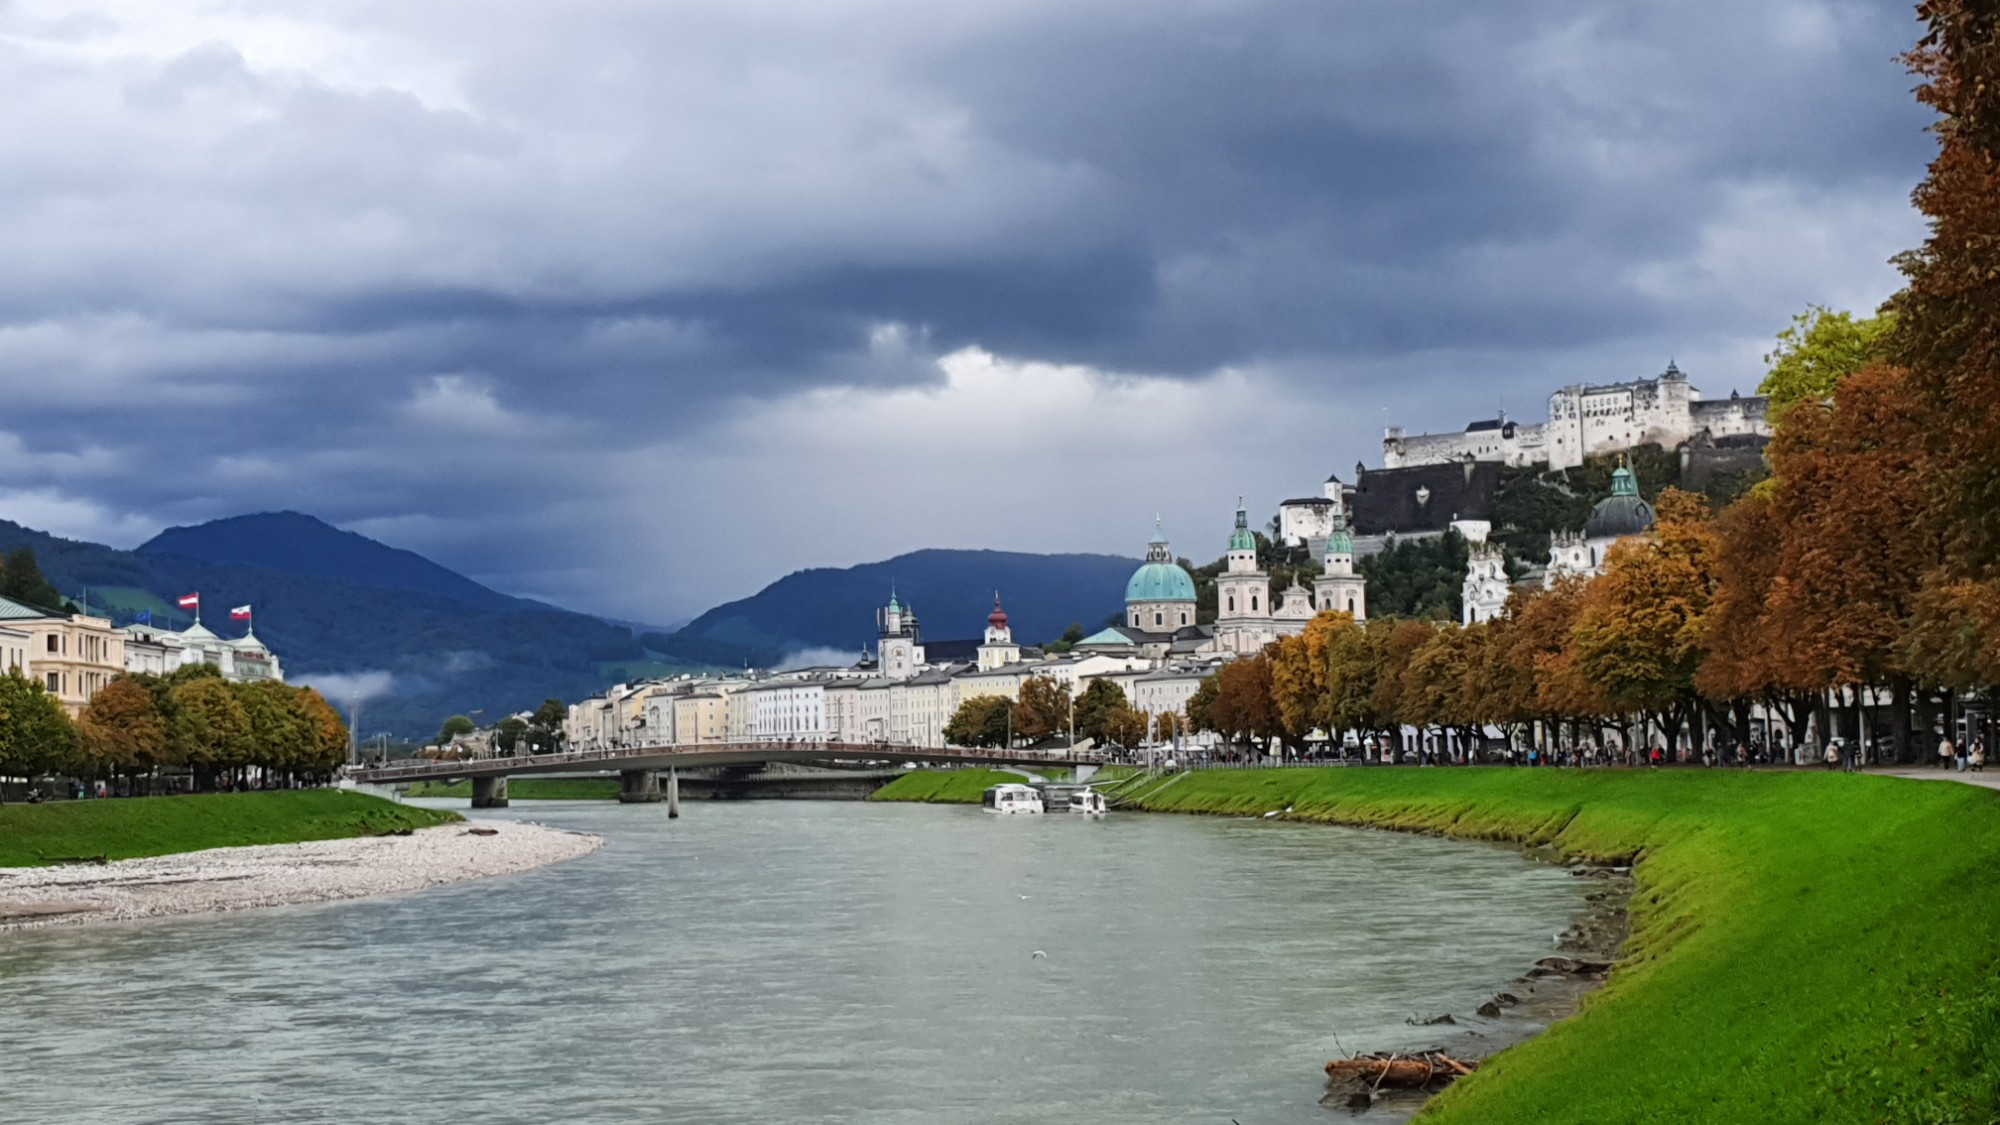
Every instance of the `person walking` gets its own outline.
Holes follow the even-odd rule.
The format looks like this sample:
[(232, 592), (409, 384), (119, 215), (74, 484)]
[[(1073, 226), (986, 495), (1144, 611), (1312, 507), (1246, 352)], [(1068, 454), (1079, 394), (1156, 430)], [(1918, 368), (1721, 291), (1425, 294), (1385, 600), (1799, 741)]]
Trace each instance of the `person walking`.
[(1969, 745), (1962, 741), (1956, 744), (1956, 772), (1966, 772), (1968, 765)]
[(1937, 749), (1938, 767), (1945, 769), (1950, 768), (1954, 755), (1954, 750), (1952, 742), (1949, 738), (1941, 736)]
[(1982, 740), (1974, 740), (1969, 756), (1969, 769), (1973, 772), (1983, 772), (1986, 754)]

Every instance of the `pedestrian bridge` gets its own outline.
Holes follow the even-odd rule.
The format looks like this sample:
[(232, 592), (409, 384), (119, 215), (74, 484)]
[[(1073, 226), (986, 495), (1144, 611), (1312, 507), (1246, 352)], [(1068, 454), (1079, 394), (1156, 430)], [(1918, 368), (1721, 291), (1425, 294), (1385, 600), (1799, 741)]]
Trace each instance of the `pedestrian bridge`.
[[(1072, 766), (1084, 778), (1110, 759), (1100, 752), (1068, 750), (1045, 751), (923, 747), (878, 743), (746, 742), (635, 746), (534, 755), (448, 760), (411, 761), (351, 768), (348, 775), (361, 784), (390, 785), (419, 781), (470, 779), (473, 785), (472, 807), (504, 807), (507, 803), (507, 780), (510, 776), (582, 770), (618, 770), (621, 776), (621, 802), (668, 801), (671, 814), (678, 814), (678, 770), (764, 763), (852, 762), (1035, 767)], [(667, 775), (663, 789), (660, 773)]]

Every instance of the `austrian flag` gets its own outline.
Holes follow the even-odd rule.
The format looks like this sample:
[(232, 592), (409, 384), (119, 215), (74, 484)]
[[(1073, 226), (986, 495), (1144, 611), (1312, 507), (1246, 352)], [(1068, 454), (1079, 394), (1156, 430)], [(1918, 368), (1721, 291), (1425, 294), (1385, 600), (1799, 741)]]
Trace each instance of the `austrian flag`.
[(190, 609), (198, 607), (199, 603), (199, 593), (181, 596), (178, 600), (178, 604), (181, 609)]
[(247, 605), (231, 608), (229, 616), (233, 620), (249, 620), (252, 616), (251, 607)]

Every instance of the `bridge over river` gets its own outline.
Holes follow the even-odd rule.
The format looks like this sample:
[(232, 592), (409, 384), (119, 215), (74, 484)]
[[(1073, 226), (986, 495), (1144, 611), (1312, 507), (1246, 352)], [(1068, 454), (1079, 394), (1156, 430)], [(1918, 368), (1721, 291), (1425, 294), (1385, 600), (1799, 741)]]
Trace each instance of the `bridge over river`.
[(473, 788), (472, 805), (477, 808), (506, 806), (509, 776), (597, 770), (618, 770), (621, 780), (620, 802), (668, 802), (670, 815), (678, 814), (678, 774), (679, 770), (782, 763), (883, 763), (1036, 768), (1058, 766), (1074, 768), (1081, 780), (1110, 759), (1095, 751), (1058, 750), (1048, 751), (924, 747), (879, 743), (748, 742), (636, 746), (535, 755), (403, 762), (352, 768), (349, 775), (359, 783), (390, 785), (419, 781), (470, 779)]

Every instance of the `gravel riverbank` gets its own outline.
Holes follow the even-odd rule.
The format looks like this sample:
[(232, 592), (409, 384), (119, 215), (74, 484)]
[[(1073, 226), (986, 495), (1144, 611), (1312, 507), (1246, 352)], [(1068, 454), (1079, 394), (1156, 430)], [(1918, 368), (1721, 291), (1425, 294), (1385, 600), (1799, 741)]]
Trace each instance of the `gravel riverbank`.
[(515, 821), (491, 820), (421, 829), (409, 834), (226, 848), (96, 864), (0, 869), (0, 932), (36, 927), (183, 915), (342, 899), (415, 890), (438, 884), (518, 872), (586, 855), (603, 845), (602, 838)]

